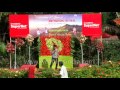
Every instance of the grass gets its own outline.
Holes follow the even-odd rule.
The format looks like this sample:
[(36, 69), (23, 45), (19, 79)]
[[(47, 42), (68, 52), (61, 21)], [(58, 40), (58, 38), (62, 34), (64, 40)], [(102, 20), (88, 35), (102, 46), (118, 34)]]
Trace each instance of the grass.
[[(58, 60), (61, 61), (63, 61), (64, 65), (68, 68), (73, 68), (73, 57), (71, 56), (59, 56)], [(48, 63), (48, 64), (50, 68), (51, 58), (53, 57), (49, 56), (39, 56), (39, 69), (42, 65), (43, 58), (44, 59), (46, 59)], [(52, 67), (54, 70), (55, 66), (55, 61)], [(58, 64), (58, 68), (61, 68), (59, 66)]]

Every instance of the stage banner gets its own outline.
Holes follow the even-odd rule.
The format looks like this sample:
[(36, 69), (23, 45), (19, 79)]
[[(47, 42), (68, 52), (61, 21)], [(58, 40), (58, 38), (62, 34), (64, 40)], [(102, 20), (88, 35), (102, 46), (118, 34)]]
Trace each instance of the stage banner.
[(91, 36), (100, 37), (102, 34), (102, 15), (98, 13), (96, 14), (82, 14), (82, 34), (86, 36)]
[(35, 15), (16, 14), (9, 15), (9, 23), (10, 33), (10, 37), (24, 37), (28, 34), (30, 34), (34, 36), (34, 37), (38, 37), (42, 34), (50, 34), (48, 33), (55, 34), (64, 34), (68, 33), (74, 35), (79, 35), (81, 31), (86, 36), (101, 36), (102, 34), (102, 15), (98, 13), (96, 14), (51, 14)]
[(9, 15), (9, 24), (10, 32), (9, 33), (10, 37), (14, 38), (19, 37), (23, 37), (23, 38), (27, 36), (28, 33), (29, 35), (29, 19), (28, 15), (23, 15), (25, 14), (19, 15), (21, 14), (18, 15), (13, 14)]
[[(43, 63), (45, 59), (48, 63), (48, 66), (50, 66), (52, 58), (51, 52), (53, 49), (53, 45), (56, 45), (58, 49), (59, 53), (58, 61), (59, 59), (59, 61), (63, 61), (65, 66), (68, 68), (73, 68), (73, 57), (71, 55), (71, 42), (70, 44), (71, 40), (71, 35), (65, 35), (67, 36), (63, 35), (65, 36), (60, 35), (46, 36), (48, 35), (43, 36), (45, 35), (42, 36), (41, 34), (40, 38), (41, 44), (40, 48), (39, 61), (39, 67), (42, 67), (42, 63)], [(53, 68), (55, 68), (55, 64), (53, 64)], [(59, 66), (58, 68), (60, 68)]]
[(62, 35), (66, 34), (70, 33), (68, 34), (75, 35), (80, 34), (82, 26), (82, 14), (44, 14), (42, 15), (29, 15), (29, 22), (30, 34), (31, 34), (35, 37), (37, 37), (43, 34), (58, 34)]
[(38, 37), (43, 34), (58, 34), (62, 35), (65, 34), (63, 35), (70, 33), (68, 34), (75, 35), (79, 35), (81, 31), (82, 25), (82, 14), (46, 14), (34, 15), (14, 14), (13, 15), (9, 15), (9, 19), (10, 33), (10, 37), (24, 37), (28, 34), (30, 34), (34, 36), (34, 37)]

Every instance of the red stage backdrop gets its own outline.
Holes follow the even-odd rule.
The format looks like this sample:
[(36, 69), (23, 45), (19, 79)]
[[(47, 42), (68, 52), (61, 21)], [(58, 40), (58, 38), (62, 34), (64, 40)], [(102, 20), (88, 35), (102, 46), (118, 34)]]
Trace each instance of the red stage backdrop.
[(84, 34), (86, 36), (93, 36), (100, 37), (102, 34), (102, 15), (98, 13), (96, 14), (82, 14), (82, 34)]
[(10, 26), (9, 24), (10, 28), (9, 26), (10, 30), (10, 37), (26, 37), (27, 34), (29, 34), (29, 22), (28, 15), (23, 15), (25, 14), (21, 15), (17, 15), (13, 14), (15, 15), (10, 15), (9, 18), (9, 22)]
[(56, 44), (58, 48), (59, 52), (60, 50), (59, 55), (70, 56), (71, 50), (70, 44), (71, 38), (71, 36), (67, 35), (69, 36), (40, 36), (41, 45), (40, 48), (40, 55), (45, 56), (50, 56), (51, 55), (50, 51), (51, 51), (53, 47), (52, 48), (53, 44)]

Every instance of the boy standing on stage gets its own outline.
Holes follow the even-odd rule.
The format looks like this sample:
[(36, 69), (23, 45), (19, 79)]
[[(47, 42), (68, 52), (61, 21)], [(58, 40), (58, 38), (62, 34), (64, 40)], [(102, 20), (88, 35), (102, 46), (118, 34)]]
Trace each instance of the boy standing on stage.
[(52, 60), (50, 66), (51, 69), (54, 62), (55, 61), (56, 62), (56, 66), (55, 69), (57, 69), (58, 65), (58, 60), (59, 54), (58, 49), (56, 45), (53, 45), (53, 49), (51, 53), (52, 55)]

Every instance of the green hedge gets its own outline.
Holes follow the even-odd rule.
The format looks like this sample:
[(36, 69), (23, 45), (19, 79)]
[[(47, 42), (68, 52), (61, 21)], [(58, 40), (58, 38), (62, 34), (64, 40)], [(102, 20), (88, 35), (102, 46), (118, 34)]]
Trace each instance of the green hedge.
[[(59, 72), (49, 68), (47, 69), (41, 69), (43, 70), (39, 69), (38, 70), (38, 71), (35, 75), (36, 78), (60, 78), (60, 75), (54, 75), (56, 74), (60, 73)], [(42, 73), (37, 73), (40, 72)]]

